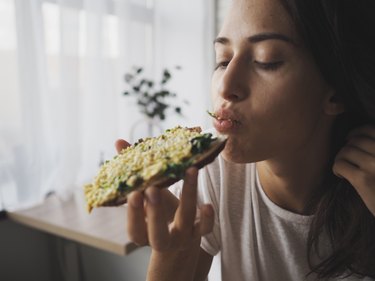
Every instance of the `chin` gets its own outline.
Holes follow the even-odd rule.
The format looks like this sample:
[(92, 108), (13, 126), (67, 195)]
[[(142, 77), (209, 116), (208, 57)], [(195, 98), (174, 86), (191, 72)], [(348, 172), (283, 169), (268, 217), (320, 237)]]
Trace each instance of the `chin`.
[(247, 152), (235, 146), (231, 145), (229, 144), (231, 143), (227, 143), (224, 149), (221, 153), (221, 155), (226, 161), (236, 163), (246, 163), (255, 162), (253, 161), (252, 161), (251, 157), (249, 157)]
[(252, 163), (261, 161), (265, 160), (265, 156), (261, 149), (253, 149), (254, 146), (249, 144), (249, 142), (242, 142), (237, 139), (229, 138), (224, 149), (221, 153), (221, 155), (226, 161), (240, 164), (245, 163)]

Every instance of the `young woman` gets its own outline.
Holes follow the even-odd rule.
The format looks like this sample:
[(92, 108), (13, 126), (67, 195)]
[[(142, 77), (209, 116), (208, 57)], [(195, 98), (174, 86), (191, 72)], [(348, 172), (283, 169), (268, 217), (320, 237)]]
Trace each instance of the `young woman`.
[[(319, 279), (370, 280), (375, 277), (375, 129), (372, 125), (375, 120), (375, 11), (373, 0), (234, 0), (227, 18), (215, 43), (217, 65), (211, 82), (215, 114), (221, 118), (213, 123), (217, 131), (228, 136), (227, 146), (215, 162), (200, 171), (199, 178), (195, 169), (189, 169), (181, 190), (177, 187), (174, 191), (179, 200), (171, 192), (150, 187), (145, 193), (133, 192), (129, 198), (128, 215), (128, 232), (132, 240), (139, 245), (149, 244), (153, 248), (147, 280), (206, 280), (214, 254), (221, 253), (222, 280), (315, 280)], [(119, 140), (116, 147), (121, 148), (127, 144)], [(196, 212), (199, 205), (199, 220)]]

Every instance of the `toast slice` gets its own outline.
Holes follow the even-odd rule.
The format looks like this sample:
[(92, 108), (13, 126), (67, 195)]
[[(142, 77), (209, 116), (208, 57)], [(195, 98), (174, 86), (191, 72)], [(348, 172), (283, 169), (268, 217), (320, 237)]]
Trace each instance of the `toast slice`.
[(87, 208), (89, 212), (95, 207), (108, 206), (117, 206), (126, 203), (128, 194), (134, 190), (144, 191), (149, 186), (155, 186), (161, 188), (165, 188), (182, 179), (188, 167), (194, 166), (199, 169), (213, 161), (224, 148), (226, 141), (225, 137), (215, 137), (209, 133), (202, 133), (200, 127), (190, 128), (184, 128), (179, 126), (172, 129), (166, 130), (165, 133), (157, 137), (142, 139), (133, 145), (123, 150), (111, 160), (105, 162), (101, 167), (98, 174), (92, 183), (85, 185), (84, 190), (87, 204)]

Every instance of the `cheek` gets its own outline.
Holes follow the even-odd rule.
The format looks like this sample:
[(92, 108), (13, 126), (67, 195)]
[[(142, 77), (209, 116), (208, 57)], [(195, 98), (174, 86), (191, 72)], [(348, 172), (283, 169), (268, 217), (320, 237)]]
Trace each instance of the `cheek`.
[(304, 146), (312, 136), (322, 120), (323, 114), (323, 99), (321, 94), (317, 89), (304, 87), (303, 84), (289, 83), (284, 82), (279, 84), (271, 89), (267, 89), (258, 99), (253, 98), (252, 111), (252, 122), (251, 126), (253, 132), (249, 135), (252, 139), (253, 149), (249, 149), (249, 154), (254, 153), (250, 156), (258, 160), (260, 158), (266, 158), (287, 150), (292, 150), (297, 147)]
[(300, 138), (307, 134), (311, 130), (313, 129), (316, 123), (321, 117), (322, 113), (321, 105), (321, 100), (311, 96), (315, 94), (302, 89), (292, 89), (288, 88), (284, 93), (280, 93), (284, 96), (268, 100), (269, 104), (268, 111), (263, 113), (266, 118), (263, 120), (269, 124), (270, 132), (269, 132), (274, 138), (278, 137), (295, 139)]
[(315, 68), (311, 66), (309, 67), (298, 67), (291, 73), (288, 76), (278, 80), (279, 83), (274, 84), (269, 91), (268, 101), (276, 113), (278, 111), (279, 118), (283, 119), (284, 117), (290, 119), (289, 122), (298, 124), (304, 122), (308, 123), (317, 118), (323, 114), (323, 104), (328, 92), (328, 88), (326, 84)]
[(211, 81), (211, 90), (210, 88), (211, 100), (212, 100), (214, 104), (218, 97), (218, 84), (219, 78), (217, 72), (215, 71), (212, 76)]
[(284, 105), (280, 106), (280, 111), (275, 110), (273, 117), (273, 124), (271, 124), (269, 133), (272, 137), (268, 140), (270, 141), (274, 140), (273, 145), (281, 149), (292, 150), (295, 148), (304, 146), (311, 140), (318, 129), (322, 126), (325, 121), (323, 109), (323, 100), (321, 95), (322, 94), (312, 88), (309, 89), (305, 87), (303, 89), (297, 88), (294, 93), (290, 92), (288, 98), (282, 101)]

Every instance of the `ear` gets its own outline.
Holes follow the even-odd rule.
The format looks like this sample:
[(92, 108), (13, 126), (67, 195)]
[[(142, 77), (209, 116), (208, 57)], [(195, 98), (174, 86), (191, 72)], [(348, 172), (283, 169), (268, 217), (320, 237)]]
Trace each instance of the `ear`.
[(344, 112), (345, 110), (345, 106), (343, 102), (342, 101), (341, 97), (338, 96), (335, 91), (331, 90), (327, 97), (325, 101), (324, 110), (327, 115), (338, 115)]

